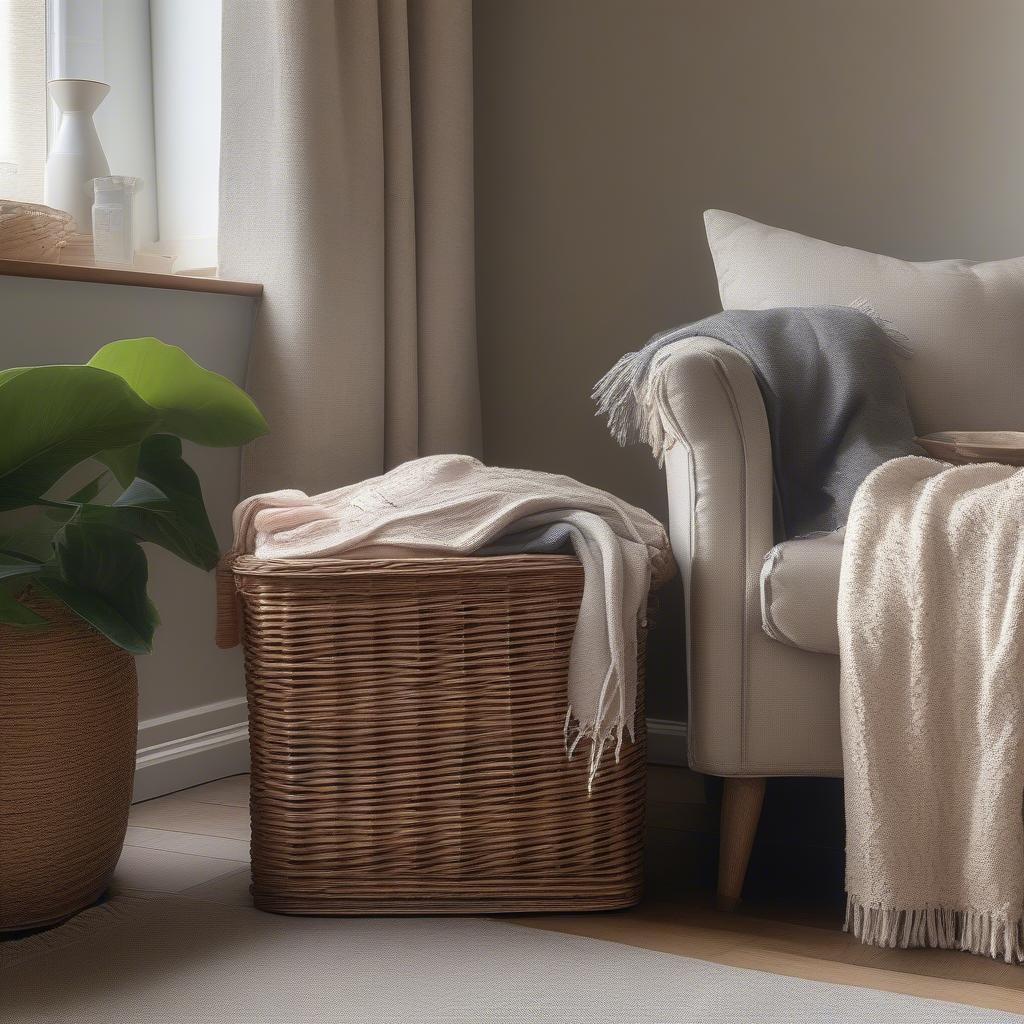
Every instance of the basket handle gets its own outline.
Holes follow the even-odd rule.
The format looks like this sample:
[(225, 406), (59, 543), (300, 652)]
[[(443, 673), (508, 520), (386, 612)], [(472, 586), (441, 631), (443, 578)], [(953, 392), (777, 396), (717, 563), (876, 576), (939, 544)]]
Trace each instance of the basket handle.
[(233, 556), (229, 554), (221, 559), (216, 568), (216, 593), (217, 613), (215, 642), (220, 649), (230, 649), (238, 646), (241, 640), (241, 598), (235, 583), (233, 571)]

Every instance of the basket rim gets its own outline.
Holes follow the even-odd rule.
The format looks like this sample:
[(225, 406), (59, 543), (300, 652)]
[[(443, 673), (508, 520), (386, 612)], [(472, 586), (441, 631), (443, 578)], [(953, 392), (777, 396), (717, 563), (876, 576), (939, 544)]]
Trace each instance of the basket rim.
[(54, 222), (64, 225), (69, 224), (73, 219), (71, 214), (61, 210), (41, 204), (20, 201), (3, 197), (0, 201), (0, 212), (9, 215), (19, 214), (32, 217), (42, 216)]
[(533, 554), (401, 557), (397, 558), (345, 558), (339, 557), (296, 559), (262, 559), (252, 555), (242, 555), (227, 559), (228, 568), (237, 576), (263, 576), (284, 575), (305, 577), (346, 576), (350, 577), (397, 573), (413, 576), (428, 576), (454, 574), (479, 575), (506, 575), (522, 573), (553, 572), (574, 576), (582, 572), (582, 565), (574, 554)]

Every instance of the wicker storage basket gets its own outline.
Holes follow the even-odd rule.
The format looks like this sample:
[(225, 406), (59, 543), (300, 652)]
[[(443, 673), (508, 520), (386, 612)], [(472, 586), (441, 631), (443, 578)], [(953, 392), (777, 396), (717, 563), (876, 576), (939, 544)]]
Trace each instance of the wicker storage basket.
[(253, 898), (263, 910), (303, 914), (429, 913), (579, 911), (629, 906), (641, 897), (645, 769), (641, 671), (636, 744), (625, 743), (618, 763), (609, 751), (588, 797), (586, 755), (567, 760), (563, 735), (568, 657), (582, 590), (582, 568), (572, 557), (542, 555), (378, 561), (265, 561), (242, 556), (232, 566), (242, 605), (250, 728)]

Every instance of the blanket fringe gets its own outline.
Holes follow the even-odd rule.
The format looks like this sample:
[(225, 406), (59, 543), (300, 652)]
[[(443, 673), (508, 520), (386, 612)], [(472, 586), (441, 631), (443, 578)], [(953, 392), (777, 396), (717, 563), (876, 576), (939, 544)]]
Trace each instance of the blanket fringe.
[(851, 933), (865, 944), (889, 948), (914, 948), (927, 947), (959, 950), (1003, 960), (1008, 963), (1024, 963), (1024, 917), (976, 910), (935, 907), (896, 909), (868, 904), (852, 895), (847, 898), (847, 910), (844, 930)]
[(642, 350), (625, 354), (608, 370), (594, 386), (592, 397), (597, 404), (596, 416), (607, 416), (609, 431), (621, 447), (639, 440), (648, 441), (645, 420), (640, 402), (636, 400), (639, 383), (646, 371), (648, 362)]
[[(664, 365), (664, 351), (671, 342), (692, 336), (689, 325), (682, 325), (654, 335), (640, 350), (624, 354), (595, 384), (591, 396), (597, 405), (596, 415), (606, 417), (609, 431), (620, 446), (642, 442), (647, 444), (661, 466), (667, 451), (680, 440), (669, 433), (657, 399), (658, 390), (662, 383), (659, 371)], [(888, 339), (898, 355), (909, 359), (913, 354), (913, 346), (909, 338), (878, 312), (865, 297), (860, 297), (849, 303), (849, 307), (867, 316)]]
[(595, 726), (582, 727), (574, 717), (571, 708), (567, 711), (563, 732), (566, 755), (571, 761), (582, 743), (589, 743), (587, 795), (591, 797), (603, 756), (608, 749), (613, 747), (615, 763), (619, 763), (624, 740), (627, 732), (631, 741), (635, 741), (634, 729), (619, 721), (602, 735)]
[(670, 342), (686, 336), (685, 325), (657, 334), (642, 349), (623, 355), (594, 386), (591, 397), (597, 404), (596, 416), (606, 416), (608, 423), (608, 429), (620, 446), (641, 442), (649, 445), (660, 466), (666, 452), (678, 439), (667, 436), (664, 422), (654, 396), (660, 383), (658, 371), (663, 362), (657, 355)]

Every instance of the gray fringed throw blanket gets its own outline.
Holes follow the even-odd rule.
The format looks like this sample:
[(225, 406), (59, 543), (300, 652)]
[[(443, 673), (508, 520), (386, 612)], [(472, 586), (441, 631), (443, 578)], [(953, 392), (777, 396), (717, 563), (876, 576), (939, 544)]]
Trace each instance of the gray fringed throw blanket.
[(764, 400), (769, 424), (775, 477), (777, 536), (789, 538), (816, 531), (833, 531), (844, 524), (856, 489), (874, 468), (895, 457), (920, 453), (894, 356), (902, 338), (882, 324), (863, 303), (860, 308), (830, 307), (731, 310), (654, 336), (642, 350), (625, 355), (597, 384), (593, 393), (618, 443), (645, 441), (659, 458), (680, 439), (667, 434), (661, 411), (672, 407), (674, 396), (666, 393), (665, 364), (674, 344), (701, 336), (718, 340), (742, 353), (753, 367)]

